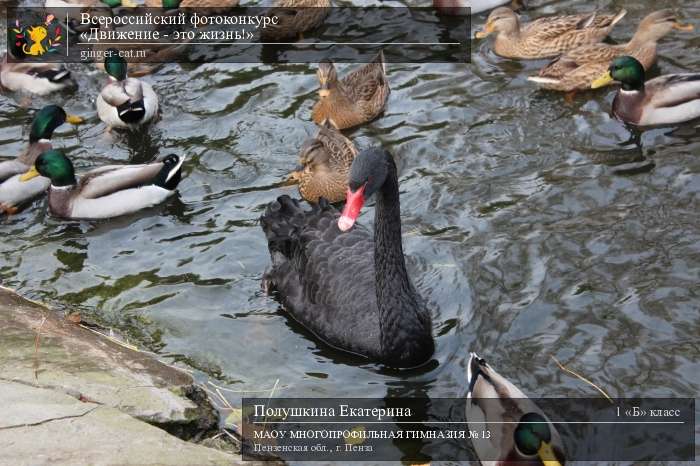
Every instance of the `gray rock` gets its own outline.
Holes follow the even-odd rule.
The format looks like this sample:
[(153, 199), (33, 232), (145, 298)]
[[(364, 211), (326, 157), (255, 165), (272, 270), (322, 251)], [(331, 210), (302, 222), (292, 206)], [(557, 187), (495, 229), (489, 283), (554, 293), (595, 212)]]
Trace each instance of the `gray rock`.
[(152, 355), (125, 347), (74, 323), (58, 318), (54, 311), (20, 297), (0, 286), (0, 318), (3, 323), (0, 345), (0, 464), (103, 465), (210, 465), (241, 465), (240, 456), (185, 441), (167, 432), (175, 433), (184, 438), (203, 436), (216, 431), (219, 419), (188, 373), (158, 362)]
[(114, 408), (89, 402), (82, 402), (67, 394), (14, 382), (1, 382), (3, 412), (9, 407), (5, 405), (6, 395), (17, 405), (11, 406), (9, 419), (3, 416), (0, 434), (0, 463), (17, 465), (228, 465), (240, 464), (235, 457), (219, 451), (183, 441), (158, 428), (136, 419)]
[[(202, 419), (209, 419), (210, 427), (215, 427), (216, 421), (211, 412), (205, 412), (182, 394), (192, 389), (193, 381), (189, 374), (161, 363), (148, 354), (124, 347), (74, 323), (57, 318), (54, 311), (26, 300), (7, 290), (0, 289), (0, 317), (3, 323), (3, 337), (0, 343), (0, 375), (2, 379), (61, 390), (75, 397), (94, 401), (113, 407), (145, 421), (159, 424), (192, 423)], [(35, 346), (37, 331), (39, 335), (38, 352)]]

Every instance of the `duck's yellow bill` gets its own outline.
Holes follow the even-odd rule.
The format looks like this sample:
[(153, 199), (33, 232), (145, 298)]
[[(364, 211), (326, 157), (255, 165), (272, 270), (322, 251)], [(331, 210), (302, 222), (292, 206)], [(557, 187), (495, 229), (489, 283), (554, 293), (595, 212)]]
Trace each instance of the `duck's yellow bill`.
[(478, 39), (482, 39), (487, 37), (487, 36), (493, 32), (493, 24), (491, 23), (487, 23), (484, 28), (484, 29), (475, 33), (475, 37)]
[(678, 22), (674, 22), (672, 27), (677, 30), (688, 32), (690, 32), (694, 30), (694, 26), (691, 24), (683, 24)]
[(66, 120), (68, 123), (75, 124), (80, 124), (84, 122), (83, 118), (76, 115), (73, 115), (69, 114), (66, 116)]
[(595, 89), (609, 85), (610, 83), (614, 81), (613, 77), (611, 75), (610, 71), (607, 71), (605, 74), (594, 80), (591, 84), (591, 89)]
[(31, 169), (22, 175), (21, 175), (19, 179), (21, 182), (25, 182), (30, 180), (41, 175), (40, 174), (36, 169), (37, 168), (33, 167)]
[(538, 455), (542, 462), (544, 466), (561, 466), (561, 464), (556, 457), (552, 448), (550, 444), (546, 442), (542, 442), (540, 447), (538, 451)]

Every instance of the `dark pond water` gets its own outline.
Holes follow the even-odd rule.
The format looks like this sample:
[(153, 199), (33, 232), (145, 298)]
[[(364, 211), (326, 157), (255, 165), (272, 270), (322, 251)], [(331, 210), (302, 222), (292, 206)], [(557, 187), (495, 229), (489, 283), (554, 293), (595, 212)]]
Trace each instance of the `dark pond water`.
[[(260, 280), (269, 258), (258, 220), (266, 204), (279, 195), (296, 191), (279, 183), (294, 165), (301, 142), (315, 130), (309, 116), (318, 89), (314, 65), (169, 65), (148, 78), (162, 99), (162, 118), (147, 135), (105, 137), (93, 105), (104, 76), (92, 68), (75, 65), (80, 87), (76, 94), (52, 98), (73, 113), (87, 116), (88, 123), (76, 129), (66, 125), (57, 131), (54, 145), (66, 149), (81, 170), (105, 163), (141, 162), (168, 151), (189, 156), (179, 197), (156, 209), (107, 222), (68, 222), (48, 217), (43, 199), (0, 224), (0, 282), (30, 297), (79, 310), (170, 360), (185, 361), (201, 377), (235, 390), (265, 390), (277, 384), (276, 396), (410, 396), (454, 397), (465, 395), (465, 365), (470, 351), (476, 351), (531, 396), (596, 396), (595, 390), (558, 369), (550, 355), (589, 378), (613, 396), (695, 396), (700, 389), (700, 312), (700, 133), (694, 125), (648, 131), (634, 145), (626, 128), (608, 116), (613, 90), (584, 93), (568, 104), (561, 95), (540, 91), (524, 79), (544, 62), (518, 62), (497, 58), (483, 42), (475, 44), (470, 65), (391, 64), (388, 69), (392, 92), (386, 116), (349, 134), (361, 147), (381, 143), (395, 154), (400, 173), (404, 241), (411, 277), (432, 308), (437, 347), (434, 364), (421, 370), (396, 374), (328, 350), (291, 322), (273, 300), (260, 293)], [(690, 0), (664, 2), (697, 28), (693, 34), (674, 32), (662, 41), (656, 74), (700, 69), (700, 3)], [(23, 149), (30, 114), (10, 96), (0, 97), (0, 155), (9, 157)], [(601, 4), (611, 11), (624, 6), (630, 12), (612, 36), (623, 42), (657, 2), (618, 0)], [(553, 2), (525, 13), (534, 16), (558, 10), (586, 11), (590, 2)], [(367, 208), (360, 221), (371, 222), (374, 212)], [(474, 24), (482, 24), (486, 15), (477, 15)], [(32, 108), (47, 103), (37, 98)]]

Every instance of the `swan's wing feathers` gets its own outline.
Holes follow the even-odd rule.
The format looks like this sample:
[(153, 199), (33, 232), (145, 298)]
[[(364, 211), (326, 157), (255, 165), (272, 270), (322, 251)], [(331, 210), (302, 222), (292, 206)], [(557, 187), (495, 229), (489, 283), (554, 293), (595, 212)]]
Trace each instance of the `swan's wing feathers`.
[(265, 275), (265, 282), (278, 292), (283, 305), (294, 318), (330, 345), (367, 355), (367, 348), (361, 348), (362, 343), (371, 340), (378, 340), (378, 321), (373, 263), (373, 241), (368, 230), (357, 225), (347, 232), (341, 232), (337, 226), (338, 211), (323, 200), (309, 210), (304, 210), (298, 201), (282, 195), (268, 206), (261, 219), (262, 227), (266, 235), (272, 259), (272, 265)]

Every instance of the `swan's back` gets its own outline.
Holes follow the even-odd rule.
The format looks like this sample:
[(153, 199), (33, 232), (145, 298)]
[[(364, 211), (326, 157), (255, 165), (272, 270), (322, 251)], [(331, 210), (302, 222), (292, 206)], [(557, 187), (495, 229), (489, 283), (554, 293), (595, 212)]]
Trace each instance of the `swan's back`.
[(341, 232), (336, 225), (340, 213), (323, 199), (309, 210), (302, 209), (298, 201), (284, 195), (269, 205), (261, 218), (262, 227), (266, 235), (273, 264), (264, 275), (264, 284), (269, 292), (276, 291), (279, 300), (286, 310), (299, 322), (331, 346), (375, 359), (380, 358), (379, 322), (374, 273), (374, 242), (368, 229), (358, 225), (346, 232)]

